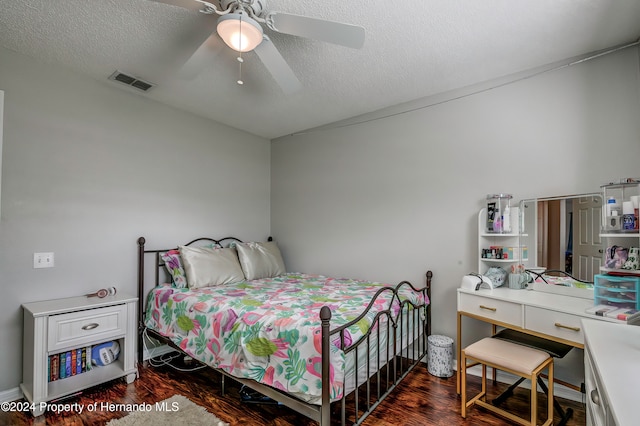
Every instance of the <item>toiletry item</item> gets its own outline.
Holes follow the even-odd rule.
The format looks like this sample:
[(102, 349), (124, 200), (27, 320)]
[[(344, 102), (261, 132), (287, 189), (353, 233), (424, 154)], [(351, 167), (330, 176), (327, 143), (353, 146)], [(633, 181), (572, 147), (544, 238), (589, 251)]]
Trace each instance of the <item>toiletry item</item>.
[(496, 204), (495, 202), (491, 202), (487, 203), (487, 231), (491, 232), (495, 231), (494, 230), (495, 212)]
[[(488, 194), (486, 198), (487, 204), (486, 214), (487, 220), (486, 228), (487, 232), (494, 233), (511, 232), (504, 229), (505, 213), (510, 215), (510, 201), (513, 195), (509, 194), (500, 193), (498, 194)], [(511, 228), (510, 224), (511, 220), (507, 218), (507, 222)]]
[(633, 231), (635, 228), (635, 218), (633, 204), (631, 201), (624, 201), (623, 204), (622, 214), (623, 212), (622, 221), (622, 230), (627, 231)]
[(620, 206), (616, 200), (612, 195), (607, 201), (606, 211), (606, 215), (609, 216), (619, 216), (621, 215)]
[(502, 219), (501, 212), (497, 209), (496, 209), (494, 222), (493, 224), (493, 228), (494, 232), (502, 232)]
[(635, 195), (630, 197), (631, 202), (634, 209), (634, 229), (637, 230), (639, 229), (640, 215), (639, 205), (640, 203), (640, 196)]
[(619, 216), (617, 216), (617, 212), (612, 212), (616, 214), (606, 217), (605, 228), (608, 231), (619, 231), (621, 228), (621, 221)]
[(511, 213), (509, 204), (507, 204), (504, 209), (504, 211), (502, 215), (502, 226), (503, 232), (508, 233), (512, 232), (511, 231)]

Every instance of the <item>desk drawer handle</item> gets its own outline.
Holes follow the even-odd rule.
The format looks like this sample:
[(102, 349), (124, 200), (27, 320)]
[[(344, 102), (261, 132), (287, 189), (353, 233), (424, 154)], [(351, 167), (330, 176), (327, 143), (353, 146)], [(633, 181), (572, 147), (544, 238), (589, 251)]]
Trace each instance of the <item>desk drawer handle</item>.
[(580, 328), (578, 327), (576, 327), (564, 325), (560, 323), (556, 322), (555, 325), (557, 327), (566, 329), (578, 332), (580, 331)]
[(482, 305), (479, 305), (480, 309), (483, 309), (488, 310), (494, 312), (498, 311), (497, 310), (496, 308), (493, 308)]
[(97, 323), (89, 323), (91, 324), (87, 324), (81, 327), (83, 331), (84, 330), (87, 331), (92, 330), (98, 327), (100, 325)]

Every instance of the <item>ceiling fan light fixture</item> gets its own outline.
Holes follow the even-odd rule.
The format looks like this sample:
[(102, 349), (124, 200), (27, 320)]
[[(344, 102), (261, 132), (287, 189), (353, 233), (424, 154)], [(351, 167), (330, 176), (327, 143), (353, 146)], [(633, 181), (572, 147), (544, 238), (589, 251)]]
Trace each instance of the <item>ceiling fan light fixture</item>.
[(263, 29), (255, 20), (240, 12), (241, 13), (232, 13), (222, 16), (218, 19), (217, 32), (226, 44), (231, 48), (240, 52), (247, 52), (256, 48), (263, 41)]

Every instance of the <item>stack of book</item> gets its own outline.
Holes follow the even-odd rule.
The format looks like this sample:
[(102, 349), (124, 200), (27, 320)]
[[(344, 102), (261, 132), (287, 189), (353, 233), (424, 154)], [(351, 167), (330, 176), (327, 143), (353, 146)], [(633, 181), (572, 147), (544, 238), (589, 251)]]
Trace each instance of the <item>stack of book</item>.
[(586, 309), (586, 312), (598, 316), (602, 316), (619, 320), (624, 321), (628, 324), (636, 325), (640, 325), (640, 310), (629, 308), (620, 308), (616, 306), (606, 305), (597, 305)]
[(80, 348), (48, 356), (48, 380), (49, 382), (70, 377), (84, 373), (92, 369), (91, 360), (91, 346)]

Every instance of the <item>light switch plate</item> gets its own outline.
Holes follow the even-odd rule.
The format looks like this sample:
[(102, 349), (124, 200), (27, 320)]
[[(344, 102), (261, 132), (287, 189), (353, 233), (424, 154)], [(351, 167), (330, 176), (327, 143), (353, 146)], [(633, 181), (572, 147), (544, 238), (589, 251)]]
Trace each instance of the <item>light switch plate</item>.
[(47, 252), (45, 253), (34, 253), (33, 264), (33, 268), (47, 268), (54, 267), (54, 252)]

